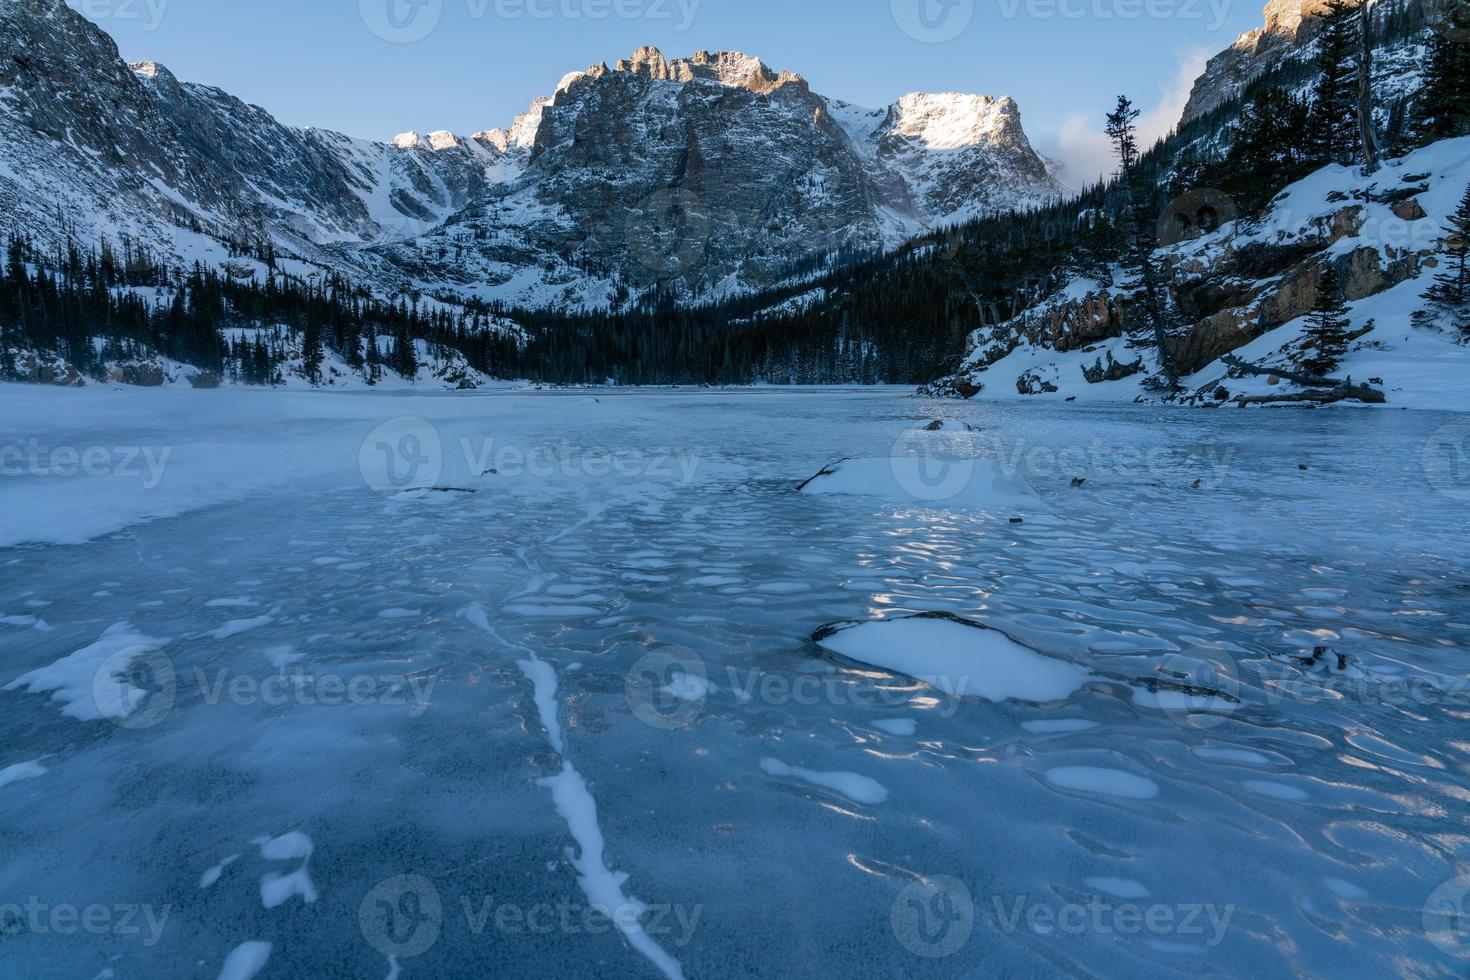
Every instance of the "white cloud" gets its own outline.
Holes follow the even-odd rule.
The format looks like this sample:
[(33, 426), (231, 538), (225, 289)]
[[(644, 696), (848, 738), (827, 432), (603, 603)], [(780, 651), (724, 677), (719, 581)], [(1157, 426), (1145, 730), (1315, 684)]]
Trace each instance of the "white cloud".
[[(1043, 139), (1044, 152), (1062, 165), (1061, 180), (1075, 190), (1080, 190), (1100, 177), (1111, 175), (1116, 169), (1116, 158), (1111, 143), (1103, 132), (1103, 117), (1112, 107), (1111, 102), (1094, 117), (1078, 113), (1068, 117), (1059, 131), (1048, 140)], [(1174, 76), (1161, 89), (1153, 106), (1143, 109), (1138, 121), (1139, 144), (1144, 150), (1171, 132), (1180, 120), (1194, 83), (1204, 70), (1208, 55), (1203, 49), (1195, 49), (1184, 53)]]

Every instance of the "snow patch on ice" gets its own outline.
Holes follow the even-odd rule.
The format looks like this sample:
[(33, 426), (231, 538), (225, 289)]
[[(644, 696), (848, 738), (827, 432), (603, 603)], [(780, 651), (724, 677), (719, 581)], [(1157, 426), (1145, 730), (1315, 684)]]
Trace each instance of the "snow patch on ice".
[(1142, 800), (1153, 799), (1159, 795), (1160, 788), (1153, 780), (1124, 771), (1098, 767), (1077, 766), (1053, 768), (1046, 773), (1047, 780), (1060, 788), (1081, 792)]
[(219, 863), (206, 870), (200, 878), (198, 887), (202, 890), (208, 889), (218, 882), (225, 870), (239, 859), (240, 855), (234, 854), (226, 857)]
[(203, 636), (219, 640), (224, 640), (268, 625), (274, 621), (274, 616), (264, 615), (257, 617), (242, 619), (230, 620), (218, 629), (208, 632)]
[(1064, 700), (1079, 690), (1093, 676), (1085, 667), (1037, 653), (997, 630), (952, 617), (918, 616), (824, 629), (815, 637), (820, 646), (845, 658), (912, 677), (948, 695), (958, 697), (975, 697), (995, 702), (1013, 700), (1041, 703)]
[(857, 803), (868, 804), (880, 804), (888, 800), (889, 792), (884, 786), (871, 778), (849, 772), (820, 772), (788, 765), (776, 759), (768, 758), (762, 760), (761, 767), (765, 772), (773, 776), (794, 778), (819, 787), (835, 791)]
[(1151, 894), (1148, 888), (1141, 883), (1131, 879), (1107, 877), (1091, 877), (1084, 880), (1084, 885), (1100, 893), (1122, 899), (1132, 900), (1146, 898)]
[(64, 702), (62, 714), (79, 720), (126, 719), (138, 706), (147, 694), (119, 678), (136, 660), (158, 649), (170, 641), (141, 634), (128, 623), (122, 622), (108, 629), (98, 641), (50, 665), (24, 674), (4, 688), (8, 691), (25, 688), (28, 693), (51, 693), (53, 701)]
[(40, 777), (50, 771), (37, 760), (12, 765), (0, 770), (0, 788), (22, 780)]
[(260, 892), (263, 905), (267, 909), (274, 909), (284, 904), (293, 897), (300, 896), (306, 904), (316, 903), (318, 894), (309, 874), (309, 861), (314, 849), (311, 838), (302, 832), (292, 832), (276, 838), (259, 838), (254, 842), (259, 846), (262, 859), (273, 861), (302, 860), (301, 867), (287, 874), (272, 872), (263, 875), (260, 881)]
[(1020, 474), (1009, 472), (994, 458), (948, 458), (923, 453), (915, 455), (841, 460), (829, 465), (799, 488), (802, 493), (817, 495), (854, 495), (875, 497), (921, 506), (950, 506), (986, 509), (1008, 509), (1040, 506), (1041, 498)]
[(272, 943), (263, 941), (247, 941), (234, 948), (227, 956), (217, 980), (251, 980), (265, 968), (273, 949)]

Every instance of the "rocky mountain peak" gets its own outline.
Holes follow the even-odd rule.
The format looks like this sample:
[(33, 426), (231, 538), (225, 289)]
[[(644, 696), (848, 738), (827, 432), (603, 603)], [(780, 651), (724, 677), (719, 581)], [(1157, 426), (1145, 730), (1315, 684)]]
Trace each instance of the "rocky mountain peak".
[(646, 46), (637, 50), (631, 58), (619, 60), (614, 70), (620, 73), (645, 76), (657, 80), (686, 83), (698, 80), (705, 80), (759, 94), (766, 94), (786, 85), (806, 86), (806, 81), (799, 75), (789, 72), (775, 73), (758, 58), (740, 52), (726, 51), (714, 52), (700, 51), (689, 57), (670, 60), (656, 47)]
[(957, 149), (981, 143), (1012, 139), (1021, 132), (1019, 108), (1012, 98), (956, 93), (913, 93), (903, 97), (891, 107), (887, 127), (891, 133), (915, 139), (932, 149)]
[[(1298, 40), (1304, 40), (1315, 35), (1315, 26), (1331, 7), (1331, 0), (1271, 0), (1264, 9), (1265, 24), (1264, 31), (1269, 34), (1286, 36)], [(1356, 7), (1356, 3), (1346, 0), (1345, 6)]]

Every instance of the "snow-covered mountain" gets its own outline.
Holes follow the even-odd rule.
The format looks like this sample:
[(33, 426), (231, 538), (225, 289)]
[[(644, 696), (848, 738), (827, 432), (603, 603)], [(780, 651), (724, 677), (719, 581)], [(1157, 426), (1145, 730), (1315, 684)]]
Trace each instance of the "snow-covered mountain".
[(818, 96), (798, 75), (773, 72), (753, 56), (704, 52), (674, 61), (647, 47), (628, 60), (575, 73), (510, 126), (470, 135), (406, 133), (387, 144), (290, 126), (216, 88), (181, 82), (160, 64), (124, 64), (111, 37), (58, 0), (0, 0), (0, 230), (24, 229), (45, 244), (126, 238), (181, 260), (224, 258), (223, 241), (259, 249), (268, 240), (278, 252), (359, 275), (387, 288), (407, 287), (535, 305), (604, 305), (657, 286), (691, 299), (779, 282), (800, 261), (839, 250), (868, 251), (890, 246), (927, 227), (1044, 200), (1062, 191), (1025, 137), (1014, 101), (979, 96), (911, 95), (887, 109), (863, 110)]
[(410, 270), (421, 285), (451, 282), (465, 291), (544, 304), (605, 305), (619, 291), (641, 292), (657, 285), (691, 298), (768, 286), (783, 280), (802, 259), (843, 249), (869, 251), (896, 244), (921, 230), (979, 214), (1041, 201), (1061, 191), (1025, 137), (1014, 101), (977, 96), (911, 95), (885, 110), (863, 110), (816, 95), (799, 75), (774, 72), (754, 57), (722, 51), (669, 61), (658, 49), (644, 48), (627, 60), (568, 76), (541, 111), (528, 166), (520, 178), (492, 187), (485, 197), (430, 234), (380, 251), (394, 267)]

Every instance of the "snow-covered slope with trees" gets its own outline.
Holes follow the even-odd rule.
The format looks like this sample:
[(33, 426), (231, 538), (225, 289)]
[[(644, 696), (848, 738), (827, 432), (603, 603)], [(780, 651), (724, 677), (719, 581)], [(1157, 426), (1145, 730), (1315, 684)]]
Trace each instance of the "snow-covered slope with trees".
[[(1288, 187), (1259, 218), (1233, 220), (1207, 235), (1159, 248), (1154, 261), (1168, 272), (1178, 328), (1171, 333), (1171, 347), (1187, 393), (1211, 403), (1297, 391), (1282, 375), (1296, 372), (1312, 356), (1311, 319), (1326, 275), (1333, 276), (1347, 305), (1348, 344), (1336, 370), (1341, 377), (1374, 382), (1392, 405), (1470, 410), (1470, 348), (1454, 321), (1414, 321), (1435, 281), (1455, 265), (1462, 242), (1452, 223), (1470, 185), (1470, 137), (1441, 141), (1389, 162), (1375, 176), (1365, 177), (1357, 167), (1331, 165)], [(1127, 272), (1114, 265), (1105, 278), (1075, 276), (1046, 302), (971, 336), (971, 352), (956, 379), (963, 390), (982, 389), (981, 397), (1131, 401), (1145, 394), (1142, 384), (1154, 369), (1153, 356), (1134, 341), (1141, 315), (1137, 290), (1126, 285)], [(1257, 376), (1221, 360), (1230, 356), (1267, 370)]]

